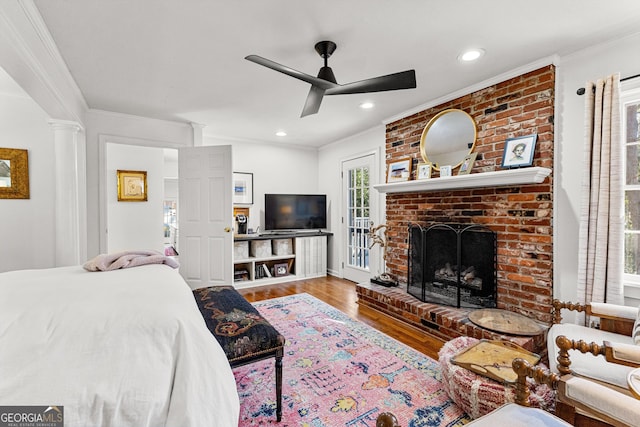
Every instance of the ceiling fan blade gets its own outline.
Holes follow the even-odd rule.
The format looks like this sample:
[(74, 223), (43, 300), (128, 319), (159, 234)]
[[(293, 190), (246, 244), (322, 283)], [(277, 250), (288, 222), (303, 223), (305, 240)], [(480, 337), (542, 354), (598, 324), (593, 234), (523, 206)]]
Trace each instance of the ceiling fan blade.
[(326, 95), (349, 94), (365, 93), (374, 92), (387, 91), (416, 88), (415, 70), (410, 70), (373, 78), (345, 84), (326, 90)]
[(331, 82), (307, 74), (275, 62), (257, 55), (250, 55), (245, 57), (245, 59), (295, 78), (306, 82), (325, 90), (339, 86)]
[(312, 85), (309, 92), (302, 112), (301, 117), (304, 117), (308, 115), (315, 114), (318, 112), (324, 95), (325, 94), (325, 90), (319, 87)]

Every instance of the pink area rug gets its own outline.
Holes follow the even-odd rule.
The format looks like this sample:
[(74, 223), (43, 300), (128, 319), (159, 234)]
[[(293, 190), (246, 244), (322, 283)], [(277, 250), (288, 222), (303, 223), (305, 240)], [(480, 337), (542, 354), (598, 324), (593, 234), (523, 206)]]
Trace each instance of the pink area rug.
[(239, 426), (268, 425), (322, 427), (350, 426), (355, 427), (374, 427), (376, 418), (382, 412), (394, 412), (402, 427), (445, 426), (460, 426), (471, 420), (452, 402), (440, 382), (440, 370), (437, 362), (364, 324), (355, 320), (306, 293), (253, 303), (255, 307), (287, 340), (283, 361), (283, 414), (281, 423), (276, 423), (275, 416), (276, 401), (273, 359), (234, 369), (241, 405)]

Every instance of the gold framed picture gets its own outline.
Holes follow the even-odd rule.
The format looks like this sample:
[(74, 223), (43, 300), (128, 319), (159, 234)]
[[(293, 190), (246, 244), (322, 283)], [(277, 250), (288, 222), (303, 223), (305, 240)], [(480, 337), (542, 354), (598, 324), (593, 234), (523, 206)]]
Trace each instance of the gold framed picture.
[(403, 181), (407, 181), (410, 179), (412, 160), (409, 156), (395, 161), (388, 164), (387, 181), (388, 183), (393, 182)]
[(30, 199), (29, 182), (28, 159), (28, 151), (23, 149), (0, 148), (0, 199)]
[(432, 164), (430, 163), (419, 163), (417, 167), (418, 171), (417, 174), (417, 178), (418, 180), (431, 178), (432, 168)]
[(477, 153), (470, 153), (472, 154), (467, 155), (464, 159), (460, 166), (460, 168), (458, 172), (458, 175), (470, 174), (472, 168), (473, 168), (474, 163), (477, 156)]
[(117, 201), (127, 201), (138, 202), (147, 201), (147, 172), (145, 171), (117, 170), (118, 185), (117, 186)]

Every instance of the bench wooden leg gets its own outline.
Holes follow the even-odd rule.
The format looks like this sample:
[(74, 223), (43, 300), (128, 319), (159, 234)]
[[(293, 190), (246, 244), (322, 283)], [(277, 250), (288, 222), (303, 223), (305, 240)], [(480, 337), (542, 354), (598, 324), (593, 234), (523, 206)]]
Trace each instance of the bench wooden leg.
[(276, 415), (277, 421), (280, 422), (282, 417), (282, 369), (283, 349), (279, 349), (276, 354), (275, 361), (276, 385), (276, 396), (277, 400)]

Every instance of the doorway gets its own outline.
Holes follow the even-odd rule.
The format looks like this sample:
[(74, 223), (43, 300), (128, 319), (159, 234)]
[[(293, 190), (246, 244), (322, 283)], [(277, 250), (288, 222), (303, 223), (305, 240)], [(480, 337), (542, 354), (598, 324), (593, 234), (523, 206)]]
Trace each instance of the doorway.
[(376, 199), (371, 193), (373, 183), (377, 182), (376, 155), (373, 153), (343, 161), (342, 166), (343, 212), (342, 216), (344, 257), (343, 262), (343, 277), (354, 282), (368, 282), (372, 274), (372, 255), (369, 245), (369, 239), (368, 235), (372, 219), (376, 218), (375, 210), (377, 206)]

